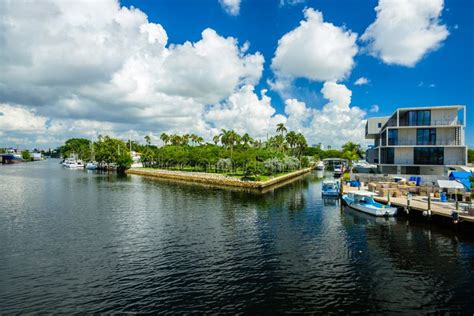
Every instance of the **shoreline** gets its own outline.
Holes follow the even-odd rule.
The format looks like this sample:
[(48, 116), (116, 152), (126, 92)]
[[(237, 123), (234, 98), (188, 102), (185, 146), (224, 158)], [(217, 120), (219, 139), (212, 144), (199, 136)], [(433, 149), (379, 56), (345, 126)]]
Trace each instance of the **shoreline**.
[(126, 174), (130, 174), (153, 177), (163, 179), (184, 181), (207, 185), (214, 185), (226, 187), (235, 187), (249, 189), (262, 190), (264, 189), (292, 179), (310, 172), (314, 169), (310, 168), (305, 168), (292, 172), (264, 181), (243, 181), (239, 179), (226, 176), (219, 174), (215, 174), (199, 172), (174, 171), (161, 169), (131, 168), (126, 171)]

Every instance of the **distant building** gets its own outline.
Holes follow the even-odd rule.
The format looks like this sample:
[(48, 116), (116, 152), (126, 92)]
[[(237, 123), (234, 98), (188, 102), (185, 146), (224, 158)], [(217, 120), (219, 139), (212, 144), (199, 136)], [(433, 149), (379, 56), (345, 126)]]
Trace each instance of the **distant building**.
[(366, 139), (374, 140), (373, 147), (368, 149), (366, 153), (367, 162), (377, 164), (381, 172), (390, 174), (439, 175), (446, 174), (450, 167), (467, 165), (467, 148), (465, 139), (466, 106), (438, 106), (431, 107), (398, 108), (392, 115), (385, 117), (377, 117), (368, 119), (365, 130)]

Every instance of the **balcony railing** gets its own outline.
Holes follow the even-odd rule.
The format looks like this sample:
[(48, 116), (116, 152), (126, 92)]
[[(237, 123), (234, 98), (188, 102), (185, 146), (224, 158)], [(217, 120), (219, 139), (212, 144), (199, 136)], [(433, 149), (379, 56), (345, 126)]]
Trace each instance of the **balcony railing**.
[(389, 142), (389, 146), (460, 146), (461, 142), (458, 140), (436, 140), (436, 142), (426, 143), (419, 143), (418, 144), (416, 140), (402, 139), (400, 140), (390, 140)]
[[(431, 119), (430, 124), (411, 124), (406, 120), (400, 120), (399, 125), (400, 126), (414, 126), (412, 127), (421, 126), (451, 126), (462, 125), (463, 121), (460, 119), (435, 119), (437, 120), (432, 120)], [(387, 125), (390, 126), (395, 126), (393, 125)]]
[(396, 159), (394, 163), (386, 163), (382, 162), (382, 164), (404, 165), (415, 165), (419, 166), (428, 165), (465, 165), (465, 161), (464, 160), (452, 159), (444, 160), (443, 164), (431, 163), (422, 164), (418, 163), (414, 163), (413, 159)]

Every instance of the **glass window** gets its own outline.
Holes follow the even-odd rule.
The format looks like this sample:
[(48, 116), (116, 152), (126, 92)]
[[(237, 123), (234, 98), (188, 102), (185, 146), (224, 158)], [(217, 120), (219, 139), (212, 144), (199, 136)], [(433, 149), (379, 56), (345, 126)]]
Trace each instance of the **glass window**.
[(398, 145), (398, 130), (396, 129), (389, 129), (388, 132), (388, 144), (391, 145)]
[(381, 153), (381, 163), (384, 164), (394, 164), (394, 148), (389, 147), (387, 148), (382, 148)]
[(436, 147), (425, 147), (421, 148), (415, 148), (414, 151), (414, 163), (416, 164), (429, 165), (443, 165), (444, 161), (444, 148)]
[[(419, 110), (417, 111), (409, 111), (407, 115), (408, 125), (409, 126), (421, 126), (425, 125), (427, 126), (431, 125), (431, 111), (429, 110)], [(401, 124), (404, 125), (406, 124)]]
[(417, 129), (417, 145), (435, 145), (436, 143), (436, 129), (434, 128), (424, 128), (422, 129)]

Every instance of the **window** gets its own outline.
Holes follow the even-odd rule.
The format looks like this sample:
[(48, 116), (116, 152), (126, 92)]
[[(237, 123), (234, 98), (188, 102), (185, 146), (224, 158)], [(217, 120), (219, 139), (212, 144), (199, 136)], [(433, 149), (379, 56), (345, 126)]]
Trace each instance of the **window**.
[(444, 161), (444, 148), (434, 147), (425, 147), (419, 148), (421, 147), (417, 148), (414, 148), (414, 163), (416, 164), (429, 165), (443, 165)]
[(425, 128), (421, 129), (417, 129), (417, 145), (436, 145), (436, 129), (434, 128)]
[(386, 146), (387, 140), (387, 135), (385, 130), (382, 134), (382, 146)]
[(379, 128), (383, 127), (382, 126), (382, 123), (378, 123), (377, 126)]
[(415, 111), (410, 111), (406, 113), (402, 116), (400, 120), (402, 126), (422, 126), (426, 125), (427, 126), (431, 125), (431, 111), (429, 110), (419, 110)]
[(398, 145), (398, 130), (396, 129), (389, 129), (388, 132), (388, 145)]
[(394, 148), (390, 148), (382, 148), (381, 153), (381, 163), (384, 164), (394, 164)]

